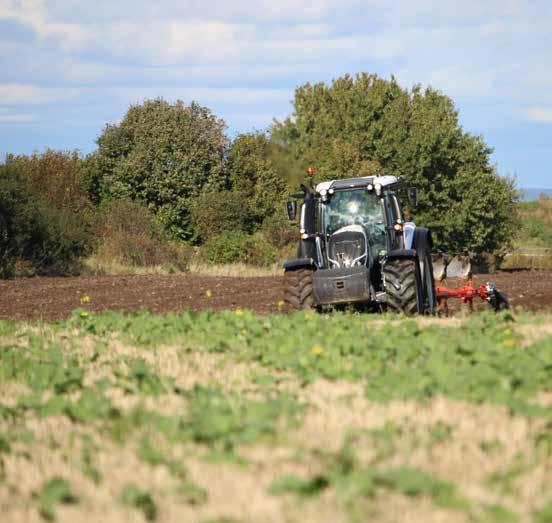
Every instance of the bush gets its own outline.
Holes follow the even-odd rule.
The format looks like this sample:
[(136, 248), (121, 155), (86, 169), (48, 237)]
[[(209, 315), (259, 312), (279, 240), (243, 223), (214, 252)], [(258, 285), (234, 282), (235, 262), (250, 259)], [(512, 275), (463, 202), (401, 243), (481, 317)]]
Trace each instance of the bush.
[(0, 277), (5, 278), (13, 275), (16, 262), (21, 258), (24, 246), (30, 242), (32, 232), (37, 221), (36, 201), (32, 199), (21, 177), (14, 173), (8, 175), (3, 165), (0, 169)]
[(36, 228), (32, 236), (32, 241), (27, 243), (23, 249), (23, 259), (29, 261), (38, 275), (70, 275), (79, 273), (82, 258), (92, 251), (92, 233), (90, 227), (84, 223), (80, 215), (74, 212), (66, 210), (59, 210), (41, 202), (38, 206), (38, 214)]
[(205, 261), (212, 264), (247, 263), (252, 265), (265, 266), (270, 265), (278, 260), (278, 252), (276, 248), (269, 243), (263, 234), (259, 233), (252, 235), (248, 235), (239, 231), (237, 232), (229, 232), (213, 237), (205, 242), (200, 252), (200, 258)]
[(181, 242), (170, 241), (163, 227), (156, 218), (146, 207), (139, 203), (131, 200), (114, 200), (101, 209), (98, 220), (97, 233), (99, 244), (96, 254), (97, 259), (102, 262), (108, 264), (113, 262), (134, 267), (149, 267), (163, 265), (173, 266), (179, 270), (187, 270), (191, 253), (191, 249)]
[(261, 230), (267, 241), (277, 249), (280, 250), (284, 249), (291, 245), (296, 245), (298, 238), (298, 229), (297, 225), (290, 222), (284, 208), (284, 204), (282, 204), (278, 212), (267, 218), (263, 223)]
[[(0, 166), (0, 277), (13, 276), (17, 264), (24, 265), (29, 273), (36, 274), (53, 274), (60, 275), (76, 273), (80, 265), (80, 258), (86, 255), (91, 249), (92, 241), (88, 203), (85, 196), (78, 189), (78, 163), (75, 158), (65, 153), (56, 153), (49, 151), (43, 155), (8, 157), (5, 163)], [(63, 192), (64, 178), (67, 178), (66, 199)]]
[(253, 219), (250, 202), (246, 193), (235, 191), (226, 190), (226, 191), (211, 191), (201, 194), (191, 205), (191, 220), (198, 234), (204, 241), (223, 233), (233, 231), (252, 232), (251, 227)]
[(226, 188), (227, 178), (225, 157), (228, 146), (224, 122), (213, 115), (210, 110), (195, 103), (185, 106), (181, 101), (171, 104), (161, 99), (146, 100), (143, 104), (131, 106), (120, 124), (106, 126), (98, 139), (99, 148), (87, 160), (85, 166), (87, 187), (97, 199), (126, 198), (143, 201), (161, 220), (173, 237), (189, 241), (194, 240), (194, 230), (190, 222), (189, 209), (190, 202), (204, 190), (216, 190)]
[(516, 243), (521, 246), (552, 247), (552, 198), (543, 194), (536, 200), (525, 202), (519, 204), (522, 225), (518, 232), (516, 238)]

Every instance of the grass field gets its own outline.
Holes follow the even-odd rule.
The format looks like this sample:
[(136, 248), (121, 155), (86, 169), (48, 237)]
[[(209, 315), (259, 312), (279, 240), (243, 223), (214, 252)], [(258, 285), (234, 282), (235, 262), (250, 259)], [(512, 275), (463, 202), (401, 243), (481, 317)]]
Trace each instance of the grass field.
[(94, 316), (83, 307), (61, 323), (33, 324), (0, 322), (0, 506), (2, 521), (203, 522), (339, 522), (344, 521), (409, 522), (552, 522), (552, 315), (481, 314), (450, 319), (407, 319), (390, 316), (297, 314), (260, 317), (239, 309), (231, 312), (154, 316), (144, 312), (129, 317), (115, 312)]

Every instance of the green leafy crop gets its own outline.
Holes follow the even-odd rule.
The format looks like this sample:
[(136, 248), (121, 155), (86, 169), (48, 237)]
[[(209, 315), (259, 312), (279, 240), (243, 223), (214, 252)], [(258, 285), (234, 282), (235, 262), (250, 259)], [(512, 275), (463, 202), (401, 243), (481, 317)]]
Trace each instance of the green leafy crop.
[(69, 484), (65, 479), (58, 477), (53, 477), (45, 483), (37, 494), (37, 498), (41, 516), (47, 520), (55, 520), (55, 508), (58, 503), (67, 504), (76, 503), (78, 500), (72, 492)]

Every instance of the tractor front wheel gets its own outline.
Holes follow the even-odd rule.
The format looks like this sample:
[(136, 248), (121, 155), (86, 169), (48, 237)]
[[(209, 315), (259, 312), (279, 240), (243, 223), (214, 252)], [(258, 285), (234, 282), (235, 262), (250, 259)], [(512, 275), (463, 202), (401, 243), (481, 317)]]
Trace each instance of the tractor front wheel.
[(284, 300), (289, 310), (299, 310), (312, 309), (315, 305), (312, 279), (313, 269), (304, 269), (286, 270), (284, 274)]
[(413, 259), (395, 259), (386, 262), (383, 268), (388, 309), (395, 312), (401, 312), (408, 315), (420, 314), (424, 314), (424, 290), (419, 263)]

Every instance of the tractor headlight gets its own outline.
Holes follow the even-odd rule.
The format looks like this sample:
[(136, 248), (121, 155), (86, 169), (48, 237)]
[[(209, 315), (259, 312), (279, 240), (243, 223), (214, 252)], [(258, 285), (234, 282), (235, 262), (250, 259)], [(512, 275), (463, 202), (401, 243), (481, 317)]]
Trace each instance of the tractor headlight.
[(382, 189), (382, 185), (378, 183), (374, 185), (375, 189), (375, 190), (378, 196), (381, 194)]
[(374, 190), (374, 188), (373, 183), (372, 185), (371, 183), (367, 185), (367, 190), (370, 191)]

